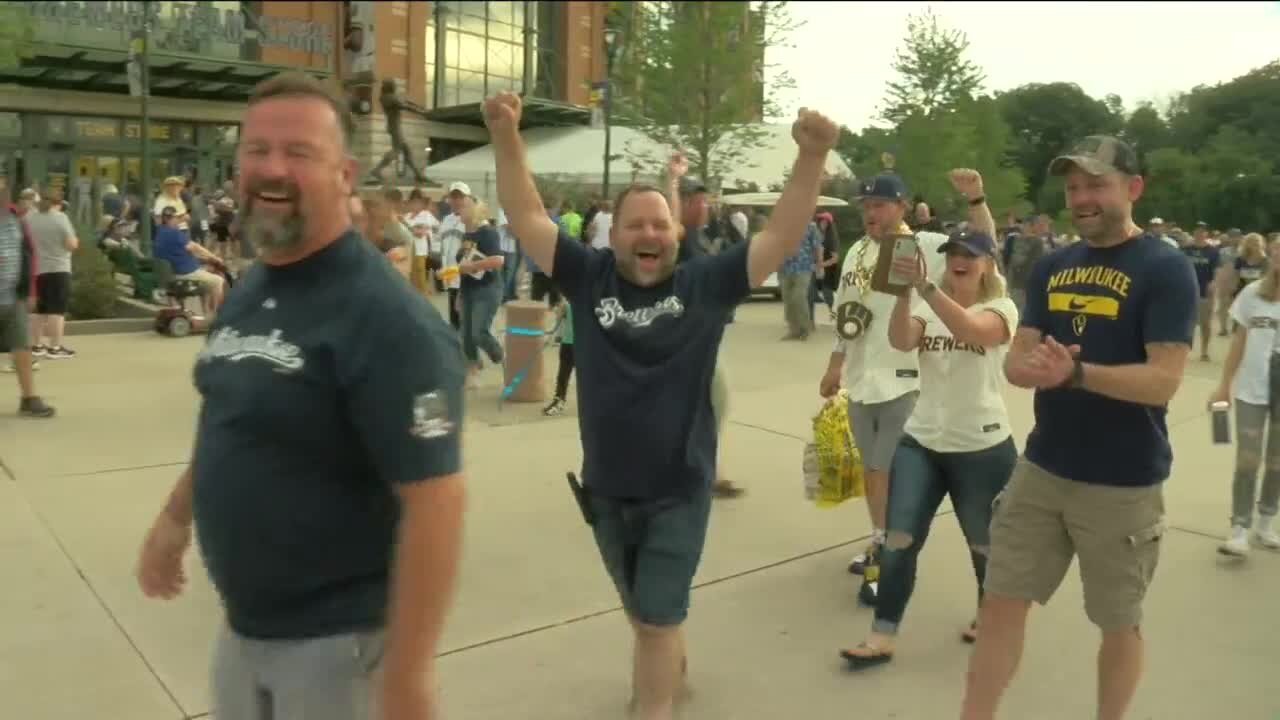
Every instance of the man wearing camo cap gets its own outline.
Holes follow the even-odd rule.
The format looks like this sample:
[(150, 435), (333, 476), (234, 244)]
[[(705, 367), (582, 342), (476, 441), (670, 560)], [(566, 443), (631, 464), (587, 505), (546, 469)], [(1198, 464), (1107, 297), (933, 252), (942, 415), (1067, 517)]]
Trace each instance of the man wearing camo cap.
[(1103, 633), (1098, 660), (1098, 719), (1123, 719), (1139, 682), (1143, 668), (1142, 605), (1159, 559), (1164, 523), (1163, 483), (1170, 474), (1172, 455), (1166, 422), (1167, 406), (1180, 385), (1193, 336), (1200, 288), (1186, 256), (1134, 223), (1131, 210), (1145, 188), (1135, 152), (1112, 136), (1091, 136), (1051, 162), (1049, 172), (1064, 177), (1066, 205), (1083, 240), (1042, 258), (1030, 273), (1025, 310), (1003, 367), (1011, 385), (1035, 390), (1035, 423), (1007, 486), (994, 503), (984, 601), (980, 612), (978, 640), (970, 664), (962, 720), (993, 720), (1001, 697), (1016, 672), (1032, 601), (1047, 604), (1078, 557), (1086, 615)]

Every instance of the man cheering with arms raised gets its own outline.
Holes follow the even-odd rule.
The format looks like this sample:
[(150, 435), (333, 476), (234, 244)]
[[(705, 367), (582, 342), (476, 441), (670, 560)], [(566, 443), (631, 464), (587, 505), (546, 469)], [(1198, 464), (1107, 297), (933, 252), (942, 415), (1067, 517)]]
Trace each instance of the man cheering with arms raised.
[(609, 249), (597, 250), (559, 232), (540, 203), (518, 132), (522, 101), (507, 91), (487, 101), (484, 113), (495, 150), (500, 201), (526, 254), (557, 283), (573, 308), (586, 496), (584, 508), (606, 567), (617, 588), (635, 632), (634, 701), (640, 719), (671, 719), (686, 657), (681, 626), (687, 615), (691, 586), (705, 540), (717, 446), (716, 423), (711, 404), (711, 385), (718, 349), (732, 309), (794, 252), (814, 211), (826, 156), (838, 137), (838, 126), (819, 113), (801, 110), (792, 132), (800, 150), (789, 180), (763, 232), (751, 242), (677, 265), (677, 228), (666, 199), (656, 187), (631, 186), (617, 196)]

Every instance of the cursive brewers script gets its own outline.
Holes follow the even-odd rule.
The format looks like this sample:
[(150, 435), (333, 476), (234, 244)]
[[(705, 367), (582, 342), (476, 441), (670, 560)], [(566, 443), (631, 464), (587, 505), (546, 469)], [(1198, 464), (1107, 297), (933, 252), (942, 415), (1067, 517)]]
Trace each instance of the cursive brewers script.
[(621, 320), (632, 327), (646, 327), (652, 324), (656, 319), (665, 315), (678, 316), (683, 314), (684, 308), (678, 297), (671, 296), (652, 306), (626, 310), (616, 298), (603, 298), (596, 309), (595, 313), (602, 327), (607, 329), (612, 327), (617, 321)]
[(282, 331), (273, 329), (269, 335), (242, 335), (232, 328), (224, 328), (214, 333), (197, 356), (198, 362), (206, 362), (216, 359), (223, 359), (234, 362), (249, 358), (263, 360), (284, 370), (293, 371), (301, 369), (305, 364), (305, 360), (299, 347), (282, 339)]

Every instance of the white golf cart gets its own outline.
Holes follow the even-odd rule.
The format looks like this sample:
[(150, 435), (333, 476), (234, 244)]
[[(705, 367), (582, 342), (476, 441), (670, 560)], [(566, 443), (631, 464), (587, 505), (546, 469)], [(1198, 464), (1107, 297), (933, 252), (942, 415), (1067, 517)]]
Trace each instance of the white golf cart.
[[(719, 204), (723, 207), (765, 207), (772, 208), (781, 196), (781, 192), (758, 192), (723, 195), (719, 199)], [(753, 290), (753, 295), (769, 296), (776, 300), (781, 300), (781, 293), (776, 272), (770, 275), (761, 286)], [(846, 201), (838, 198), (827, 196), (819, 196), (816, 207), (844, 207), (848, 205)]]

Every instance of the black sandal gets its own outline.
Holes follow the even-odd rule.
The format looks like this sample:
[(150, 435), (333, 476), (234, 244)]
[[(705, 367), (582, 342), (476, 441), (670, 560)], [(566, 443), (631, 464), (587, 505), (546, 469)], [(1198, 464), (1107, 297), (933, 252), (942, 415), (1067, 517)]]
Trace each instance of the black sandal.
[(854, 648), (875, 651), (874, 655), (860, 655), (851, 650), (841, 650), (840, 654), (847, 664), (847, 668), (852, 671), (860, 671), (889, 663), (893, 658), (893, 653), (874, 647), (862, 642)]

